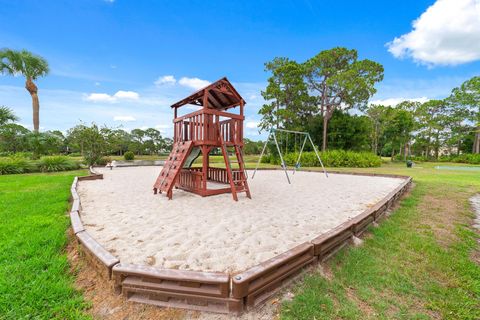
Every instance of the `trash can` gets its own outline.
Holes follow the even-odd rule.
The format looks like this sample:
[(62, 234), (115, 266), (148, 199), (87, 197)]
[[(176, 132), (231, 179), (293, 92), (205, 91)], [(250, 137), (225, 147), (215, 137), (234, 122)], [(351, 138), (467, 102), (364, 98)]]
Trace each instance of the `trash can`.
[(406, 164), (407, 168), (412, 168), (413, 164), (413, 161), (409, 160), (407, 160)]

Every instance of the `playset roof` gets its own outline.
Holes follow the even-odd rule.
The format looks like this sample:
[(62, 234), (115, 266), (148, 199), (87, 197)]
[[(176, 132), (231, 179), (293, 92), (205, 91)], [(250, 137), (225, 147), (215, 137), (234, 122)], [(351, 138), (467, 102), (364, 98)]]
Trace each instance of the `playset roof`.
[[(199, 90), (187, 97), (177, 102), (170, 107), (174, 108), (178, 108), (188, 104), (219, 110), (226, 110), (238, 106), (242, 104), (245, 105), (245, 101), (236, 90), (226, 77), (224, 77)], [(207, 100), (203, 99), (207, 94)], [(205, 106), (204, 101), (208, 101)]]

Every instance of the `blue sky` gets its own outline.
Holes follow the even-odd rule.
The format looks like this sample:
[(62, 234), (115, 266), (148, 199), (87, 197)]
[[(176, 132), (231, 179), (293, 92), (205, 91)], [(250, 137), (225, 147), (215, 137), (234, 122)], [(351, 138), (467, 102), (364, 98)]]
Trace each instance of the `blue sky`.
[[(157, 127), (167, 136), (171, 134), (172, 115), (169, 105), (208, 82), (227, 75), (247, 101), (247, 136), (257, 138), (258, 110), (263, 102), (259, 93), (265, 86), (268, 74), (264, 72), (263, 64), (277, 56), (285, 56), (301, 62), (323, 50), (338, 46), (358, 49), (359, 57), (375, 60), (385, 66), (385, 77), (372, 101), (394, 103), (402, 99), (429, 99), (446, 97), (451, 89), (480, 72), (480, 4), (478, 0), (400, 1), (259, 1), (128, 1), (124, 0), (46, 1), (0, 1), (0, 47), (29, 50), (46, 58), (51, 66), (51, 74), (38, 81), (42, 130), (66, 129), (84, 121), (130, 129), (140, 127)], [(10, 106), (21, 118), (20, 124), (31, 127), (31, 100), (24, 87), (24, 79), (0, 76), (0, 105)]]

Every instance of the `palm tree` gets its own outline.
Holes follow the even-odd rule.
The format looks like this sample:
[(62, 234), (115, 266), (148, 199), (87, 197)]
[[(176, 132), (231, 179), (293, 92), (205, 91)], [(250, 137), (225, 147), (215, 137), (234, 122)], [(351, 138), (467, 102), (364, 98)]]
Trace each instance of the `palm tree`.
[(12, 110), (4, 106), (0, 106), (0, 127), (10, 121), (12, 121), (13, 122), (18, 120), (18, 117), (14, 114)]
[(26, 79), (25, 87), (32, 97), (33, 121), (34, 132), (38, 132), (39, 128), (39, 110), (40, 108), (38, 96), (38, 89), (33, 81), (40, 77), (47, 75), (49, 71), (48, 62), (43, 58), (25, 50), (18, 51), (9, 49), (0, 50), (0, 73), (16, 76), (19, 75), (23, 75)]

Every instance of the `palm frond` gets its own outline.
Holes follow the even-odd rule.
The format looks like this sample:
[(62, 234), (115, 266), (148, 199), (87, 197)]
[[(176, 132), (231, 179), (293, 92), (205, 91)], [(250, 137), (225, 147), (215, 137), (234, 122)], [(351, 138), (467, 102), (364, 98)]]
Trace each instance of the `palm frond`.
[(0, 126), (10, 121), (15, 122), (13, 121), (18, 121), (19, 119), (13, 112), (10, 108), (4, 106), (0, 106)]
[(45, 59), (26, 50), (18, 51), (10, 49), (2, 49), (0, 52), (0, 73), (12, 75), (22, 75), (33, 80), (46, 75), (49, 71), (48, 63)]
[(36, 81), (37, 77), (42, 77), (49, 73), (49, 69), (48, 62), (43, 58), (28, 51), (22, 49), (21, 53), (20, 53), (24, 62), (25, 70), (25, 75)]

